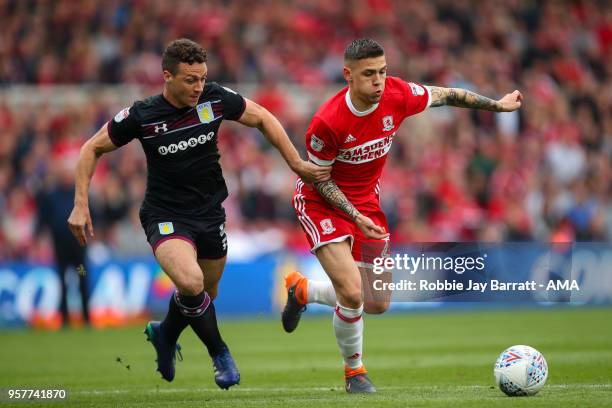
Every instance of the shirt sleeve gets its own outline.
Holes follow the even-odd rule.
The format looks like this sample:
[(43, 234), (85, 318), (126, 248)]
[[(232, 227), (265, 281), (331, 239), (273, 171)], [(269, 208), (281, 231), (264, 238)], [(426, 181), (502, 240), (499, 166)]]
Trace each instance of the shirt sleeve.
[(243, 96), (231, 89), (226, 87), (220, 86), (222, 103), (223, 103), (223, 113), (224, 119), (232, 120), (236, 120), (240, 119), (246, 107), (246, 102)]
[(128, 143), (133, 139), (139, 136), (140, 128), (140, 123), (136, 116), (137, 116), (134, 108), (135, 104), (130, 107), (126, 107), (116, 114), (113, 119), (108, 122), (107, 129), (112, 142), (118, 147), (120, 147)]
[(417, 114), (421, 112), (431, 105), (431, 95), (428, 87), (415, 83), (402, 81), (403, 89), (405, 97), (405, 116), (409, 116)]
[(308, 157), (313, 163), (323, 166), (328, 166), (334, 163), (335, 160), (338, 153), (338, 145), (331, 129), (319, 118), (315, 116), (312, 121), (306, 133), (306, 145)]

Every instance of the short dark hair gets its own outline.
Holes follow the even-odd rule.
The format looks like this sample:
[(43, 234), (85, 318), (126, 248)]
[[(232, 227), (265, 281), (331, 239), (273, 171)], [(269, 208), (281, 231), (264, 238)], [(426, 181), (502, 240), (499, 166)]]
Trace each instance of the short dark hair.
[(202, 63), (207, 61), (207, 54), (205, 49), (197, 43), (189, 39), (182, 38), (173, 41), (169, 44), (163, 53), (162, 58), (162, 69), (168, 71), (173, 75), (175, 75), (178, 69), (179, 63), (185, 63), (189, 64), (198, 63)]
[(382, 47), (379, 43), (372, 39), (368, 38), (362, 38), (353, 41), (347, 45), (345, 49), (344, 56), (344, 61), (354, 61), (362, 59), (379, 57), (384, 55), (384, 51)]

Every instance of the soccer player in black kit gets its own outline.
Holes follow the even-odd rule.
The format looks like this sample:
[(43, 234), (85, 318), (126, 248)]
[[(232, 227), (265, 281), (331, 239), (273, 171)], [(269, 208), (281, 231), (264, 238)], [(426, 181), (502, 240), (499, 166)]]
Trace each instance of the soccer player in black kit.
[(227, 242), (224, 226), (225, 214), (222, 203), (228, 194), (219, 161), (217, 135), (222, 119), (233, 120), (250, 127), (256, 127), (276, 147), (293, 171), (303, 179), (313, 182), (328, 179), (330, 170), (302, 160), (277, 119), (265, 109), (229, 89), (207, 81), (206, 51), (198, 44), (188, 39), (178, 39), (169, 44), (162, 56), (164, 86), (163, 93), (136, 102), (130, 107), (122, 110), (82, 146), (76, 170), (75, 204), (68, 221), (70, 229), (81, 244), (86, 245), (88, 235), (94, 237), (88, 202), (88, 188), (99, 157), (120, 147), (135, 139), (139, 139), (146, 155), (148, 171), (147, 189), (140, 213), (141, 223), (158, 262), (177, 288), (170, 300), (168, 313), (162, 322), (148, 322), (145, 332), (156, 351), (158, 369), (165, 380), (172, 381), (175, 374), (175, 359), (180, 347), (177, 343), (180, 333), (189, 325), (205, 345), (212, 359), (217, 386), (226, 389), (240, 382), (240, 376), (233, 359), (219, 332), (213, 303), (226, 260)]

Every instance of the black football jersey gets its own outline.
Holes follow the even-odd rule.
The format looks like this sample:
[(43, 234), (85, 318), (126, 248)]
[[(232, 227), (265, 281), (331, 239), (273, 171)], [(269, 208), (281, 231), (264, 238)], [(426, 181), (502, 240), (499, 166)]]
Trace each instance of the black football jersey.
[(134, 139), (138, 139), (142, 145), (146, 156), (148, 170), (146, 194), (142, 206), (142, 211), (190, 217), (204, 216), (209, 209), (221, 203), (228, 195), (227, 189), (220, 165), (217, 144), (218, 130), (223, 119), (238, 120), (244, 111), (246, 104), (243, 97), (230, 89), (214, 83), (206, 83), (196, 107), (175, 108), (160, 94), (135, 102), (131, 107), (123, 109), (108, 123), (108, 133), (115, 146), (122, 146)]

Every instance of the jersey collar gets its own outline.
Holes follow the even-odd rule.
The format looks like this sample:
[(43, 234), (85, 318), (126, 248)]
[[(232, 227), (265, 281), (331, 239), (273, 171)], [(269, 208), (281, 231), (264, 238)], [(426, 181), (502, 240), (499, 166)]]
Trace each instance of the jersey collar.
[(171, 103), (163, 94), (163, 91), (162, 93), (158, 95), (160, 96), (162, 101), (169, 107), (176, 111), (187, 111), (194, 108), (189, 106), (178, 108)]
[(375, 110), (376, 110), (379, 104), (380, 103), (377, 103), (371, 106), (371, 107), (364, 111), (358, 111), (353, 104), (350, 98), (349, 90), (348, 89), (345, 95), (345, 100), (348, 107), (351, 112), (356, 116), (360, 117), (365, 116), (371, 113)]

